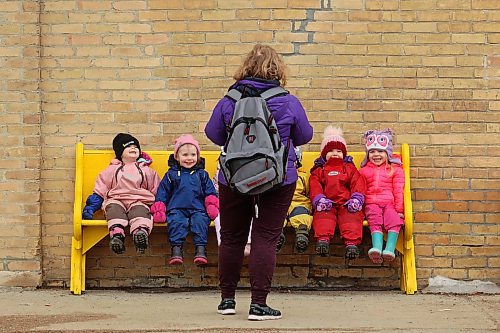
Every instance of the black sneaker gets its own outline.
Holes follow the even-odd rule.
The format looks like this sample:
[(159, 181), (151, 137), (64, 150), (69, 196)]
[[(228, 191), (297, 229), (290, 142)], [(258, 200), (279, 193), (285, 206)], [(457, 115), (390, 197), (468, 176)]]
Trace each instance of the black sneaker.
[(234, 299), (230, 298), (224, 298), (226, 299), (222, 299), (221, 303), (218, 306), (218, 310), (216, 311), (220, 314), (225, 315), (233, 315), (236, 313), (235, 309), (236, 303)]
[(110, 241), (110, 246), (111, 250), (117, 254), (123, 254), (125, 251), (125, 239), (124, 235), (120, 234), (114, 234)]
[(250, 306), (248, 320), (256, 321), (271, 320), (280, 319), (282, 316), (280, 311), (270, 308), (269, 306), (260, 304), (252, 303)]
[(146, 249), (148, 248), (148, 234), (145, 230), (141, 229), (139, 229), (134, 233), (133, 238), (134, 243), (136, 247), (137, 253), (142, 254), (144, 254)]

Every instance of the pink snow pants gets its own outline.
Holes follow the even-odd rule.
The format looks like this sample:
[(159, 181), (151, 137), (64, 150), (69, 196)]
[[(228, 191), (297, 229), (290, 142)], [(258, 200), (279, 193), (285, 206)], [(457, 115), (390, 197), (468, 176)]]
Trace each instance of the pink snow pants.
[(400, 230), (404, 223), (403, 219), (399, 215), (392, 204), (383, 205), (373, 204), (367, 204), (365, 207), (365, 212), (366, 218), (368, 222), (371, 233), (378, 232), (382, 233), (385, 229), (388, 233), (389, 231), (399, 233)]

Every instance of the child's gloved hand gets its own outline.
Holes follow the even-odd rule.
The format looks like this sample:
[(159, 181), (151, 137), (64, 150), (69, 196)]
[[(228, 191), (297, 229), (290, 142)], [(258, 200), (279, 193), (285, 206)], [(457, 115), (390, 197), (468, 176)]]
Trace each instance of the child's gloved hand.
[(364, 202), (364, 195), (360, 193), (356, 192), (352, 194), (350, 199), (344, 204), (347, 208), (347, 209), (350, 213), (354, 213), (362, 210), (362, 209)]
[(151, 206), (150, 211), (153, 217), (153, 222), (156, 223), (162, 223), (166, 221), (166, 207), (163, 201), (157, 201)]
[(313, 201), (313, 205), (318, 212), (323, 211), (328, 211), (332, 209), (333, 207), (333, 201), (329, 199), (327, 199), (325, 195), (321, 194), (315, 197)]
[(101, 209), (102, 204), (104, 200), (102, 197), (95, 193), (94, 193), (88, 197), (86, 201), (86, 205), (83, 210), (82, 217), (83, 219), (87, 220), (91, 220), (93, 219), (93, 215), (97, 210)]
[(350, 213), (354, 213), (360, 211), (362, 208), (362, 206), (359, 200), (355, 198), (350, 198), (346, 203), (347, 209)]
[(217, 196), (213, 195), (210, 195), (205, 198), (205, 206), (207, 214), (211, 220), (214, 220), (219, 214), (219, 200)]
[(325, 198), (321, 198), (323, 199), (320, 199), (317, 206), (316, 205), (317, 211), (329, 211), (332, 209), (333, 205), (333, 201), (329, 199)]

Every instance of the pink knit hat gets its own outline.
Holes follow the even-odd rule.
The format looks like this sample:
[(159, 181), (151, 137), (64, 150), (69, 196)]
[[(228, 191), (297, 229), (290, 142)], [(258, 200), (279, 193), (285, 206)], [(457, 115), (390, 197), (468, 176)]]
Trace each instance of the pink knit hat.
[(190, 144), (194, 145), (196, 149), (198, 154), (198, 159), (200, 156), (200, 147), (198, 142), (192, 135), (188, 134), (182, 134), (182, 135), (178, 137), (175, 141), (174, 150), (174, 155), (176, 158), (179, 148), (182, 146), (186, 144)]
[(342, 135), (343, 135), (342, 129), (337, 127), (329, 126), (325, 130), (323, 136), (323, 140), (321, 144), (321, 156), (326, 159), (326, 154), (333, 149), (337, 149), (341, 150), (343, 154), (344, 159), (347, 155), (347, 149), (346, 142)]

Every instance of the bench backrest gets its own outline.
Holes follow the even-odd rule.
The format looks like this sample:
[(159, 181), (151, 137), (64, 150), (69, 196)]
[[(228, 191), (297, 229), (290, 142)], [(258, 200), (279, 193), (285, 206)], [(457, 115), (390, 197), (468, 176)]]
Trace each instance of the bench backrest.
[[(111, 150), (83, 150), (83, 170), (85, 170), (82, 176), (83, 185), (82, 207), (85, 205), (86, 198), (92, 193), (96, 179), (99, 173), (106, 168), (114, 157), (114, 152)], [(171, 151), (150, 151), (144, 150), (150, 155), (153, 160), (151, 167), (157, 172), (161, 179), (168, 168), (168, 161)], [(215, 173), (217, 164), (217, 160), (220, 154), (220, 151), (203, 151), (201, 155), (205, 158), (206, 164), (206, 169), (212, 178)], [(315, 159), (319, 156), (319, 152), (303, 152), (302, 170), (309, 171), (313, 165)], [(353, 157), (355, 165), (359, 168), (361, 162), (365, 156), (365, 152), (350, 152), (349, 155)], [(396, 156), (400, 152), (395, 152)]]

